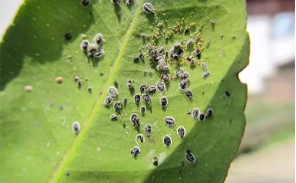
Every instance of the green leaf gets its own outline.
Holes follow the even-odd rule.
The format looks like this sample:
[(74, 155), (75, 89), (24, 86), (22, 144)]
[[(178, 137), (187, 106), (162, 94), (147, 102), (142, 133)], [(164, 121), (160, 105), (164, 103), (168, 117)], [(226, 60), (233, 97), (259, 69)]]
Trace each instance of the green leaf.
[[(185, 0), (181, 1), (165, 0), (161, 1), (155, 0), (151, 1), (155, 9), (155, 14), (145, 14), (142, 10), (143, 1), (136, 1), (128, 7), (121, 2), (120, 6), (112, 4), (109, 0), (92, 1), (89, 7), (83, 7), (79, 1), (26, 0), (21, 6), (12, 24), (5, 33), (0, 47), (1, 73), (0, 83), (1, 89), (0, 97), (1, 103), (1, 131), (0, 157), (1, 163), (0, 182), (177, 182), (224, 182), (230, 164), (239, 146), (245, 124), (244, 110), (247, 96), (246, 86), (240, 83), (237, 74), (248, 64), (249, 48), (249, 40), (246, 30), (246, 6), (244, 0)], [(135, 93), (139, 93), (138, 87), (142, 84), (155, 85), (161, 76), (148, 56), (145, 45), (151, 43), (153, 34), (157, 31), (159, 22), (163, 23), (163, 31), (182, 22), (181, 26), (194, 22), (196, 26), (191, 26), (190, 34), (174, 33), (167, 42), (163, 39), (167, 36), (158, 35), (157, 46), (164, 46), (167, 52), (175, 42), (184, 42), (200, 33), (203, 39), (202, 62), (207, 63), (212, 76), (203, 80), (203, 71), (200, 66), (191, 69), (188, 65), (180, 66), (190, 73), (190, 88), (193, 92), (193, 100), (189, 100), (178, 88), (179, 80), (171, 80), (164, 94), (170, 102), (164, 111), (159, 104), (160, 91), (153, 95), (151, 105), (147, 105), (147, 111), (144, 117), (140, 115), (139, 109), (143, 102), (138, 106), (133, 103), (133, 93), (125, 86), (128, 79), (134, 80)], [(102, 33), (106, 41), (103, 46), (106, 55), (101, 60), (90, 59), (80, 50), (81, 34), (85, 34), (90, 42), (96, 33)], [(119, 101), (125, 97), (129, 100), (118, 121), (110, 121), (110, 115), (114, 113), (113, 107), (106, 108), (103, 104), (109, 86), (113, 85), (114, 80), (118, 81)], [(135, 159), (130, 156), (130, 150), (136, 146), (135, 138), (138, 133), (144, 134), (145, 124), (151, 124), (153, 131), (150, 137), (145, 136), (146, 141), (140, 144), (141, 154)], [(214, 116), (200, 123), (185, 113), (195, 107), (205, 112), (210, 107), (214, 109)], [(138, 113), (141, 121), (140, 131), (135, 130), (129, 120), (131, 113)], [(195, 156), (198, 162), (190, 165), (185, 159), (185, 153), (188, 148)], [(173, 140), (172, 146), (166, 149), (161, 140), (166, 134), (170, 134)], [(174, 127), (167, 127), (163, 121), (166, 116), (173, 116), (177, 122)], [(183, 140), (176, 135), (177, 126), (185, 126), (187, 133)], [(77, 137), (70, 128), (73, 121), (79, 121), (81, 129)], [(140, 54), (140, 47), (145, 56), (145, 61), (134, 62), (132, 58)], [(180, 63), (169, 61), (170, 73), (174, 74)], [(74, 75), (80, 77), (83, 83), (80, 90), (73, 78)], [(193, 55), (194, 50), (186, 49), (183, 55), (183, 64), (185, 56)], [(159, 165), (154, 167), (152, 160), (154, 156), (158, 157)], [(59, 84), (55, 82), (55, 77), (63, 77), (63, 83)], [(28, 84), (34, 89), (29, 93), (23, 88)], [(64, 40), (65, 33), (71, 34), (72, 40)], [(140, 35), (151, 36), (144, 43)], [(92, 87), (92, 93), (88, 92), (87, 87)], [(180, 166), (181, 161), (185, 162), (184, 167)], [(216, 20), (214, 25), (209, 21)], [(142, 71), (147, 71), (145, 77)]]

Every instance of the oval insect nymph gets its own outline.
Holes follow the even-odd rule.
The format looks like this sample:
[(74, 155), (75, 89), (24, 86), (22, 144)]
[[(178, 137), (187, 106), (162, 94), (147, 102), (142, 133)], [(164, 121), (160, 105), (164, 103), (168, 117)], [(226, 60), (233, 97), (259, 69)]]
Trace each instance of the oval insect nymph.
[(206, 117), (207, 118), (209, 118), (213, 116), (213, 110), (214, 109), (210, 108), (207, 110)]
[(155, 94), (157, 90), (155, 86), (151, 86), (147, 89), (147, 93), (151, 94)]
[(206, 117), (204, 113), (200, 112), (198, 116), (199, 121), (202, 122), (206, 119)]
[(101, 33), (98, 33), (94, 36), (93, 41), (93, 42), (98, 44), (99, 45), (103, 43), (103, 35)]
[(141, 98), (142, 97), (138, 94), (136, 94), (134, 97), (134, 101), (137, 106), (140, 102)]
[(119, 101), (117, 101), (115, 102), (113, 107), (116, 112), (119, 112), (122, 108), (122, 103)]
[(177, 128), (177, 134), (180, 138), (184, 138), (186, 134), (186, 131), (184, 127), (182, 126), (181, 126)]
[(197, 108), (193, 108), (192, 112), (192, 116), (194, 119), (198, 118), (198, 116), (200, 112), (201, 111)]
[(164, 146), (168, 148), (171, 147), (172, 143), (172, 138), (168, 135), (167, 135), (163, 138), (163, 142)]
[(79, 122), (73, 122), (71, 128), (72, 126), (72, 131), (76, 134), (78, 134), (80, 131), (80, 127)]
[(140, 151), (139, 147), (135, 146), (137, 147), (135, 147), (132, 149), (130, 151), (131, 156), (135, 158), (139, 155), (141, 151)]
[(141, 106), (140, 108), (140, 112), (143, 116), (146, 112), (146, 107), (145, 106)]
[(150, 13), (154, 14), (154, 9), (153, 5), (149, 2), (145, 2), (143, 5), (143, 11), (146, 13)]
[(149, 104), (151, 101), (152, 100), (150, 95), (146, 94), (143, 94), (142, 98), (145, 103)]
[(82, 51), (87, 52), (89, 43), (89, 41), (85, 39), (81, 41), (83, 42), (80, 43), (80, 46), (81, 50), (84, 50)]
[(186, 97), (191, 100), (192, 100), (193, 94), (193, 93), (190, 89), (186, 89), (185, 92)]
[(166, 116), (168, 117), (165, 117), (164, 121), (167, 126), (173, 127), (175, 124), (175, 119), (172, 117), (170, 116)]
[(157, 89), (161, 92), (164, 92), (166, 89), (165, 83), (161, 81), (158, 81), (156, 84)]
[(133, 127), (139, 128), (140, 126), (140, 121), (139, 117), (136, 113), (132, 113), (134, 114), (131, 114), (130, 119), (131, 123), (135, 126)]
[(190, 150), (186, 150), (185, 157), (185, 158), (188, 162), (188, 163), (192, 164), (196, 163), (196, 159), (194, 155), (192, 154)]
[(139, 89), (141, 93), (145, 92), (146, 90), (147, 92), (148, 86), (145, 84), (144, 84), (140, 86)]
[(152, 126), (149, 124), (148, 123), (145, 127), (145, 133), (148, 135), (146, 136), (150, 136), (152, 132)]
[(110, 97), (115, 98), (117, 98), (118, 94), (118, 91), (115, 87), (111, 86), (108, 88), (108, 93)]
[(160, 98), (160, 105), (164, 108), (165, 106), (166, 108), (168, 104), (168, 100), (167, 97), (163, 96)]
[(111, 122), (112, 121), (116, 121), (117, 119), (117, 118), (116, 114), (112, 114), (110, 117)]

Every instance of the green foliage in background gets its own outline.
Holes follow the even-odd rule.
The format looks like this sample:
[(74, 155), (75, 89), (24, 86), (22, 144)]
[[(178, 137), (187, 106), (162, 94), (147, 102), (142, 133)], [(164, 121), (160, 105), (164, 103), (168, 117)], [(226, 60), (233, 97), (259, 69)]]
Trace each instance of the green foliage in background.
[[(247, 95), (246, 86), (239, 82), (237, 75), (248, 64), (249, 40), (246, 30), (246, 5), (244, 0), (151, 0), (155, 10), (155, 15), (145, 14), (142, 10), (143, 1), (137, 0), (128, 7), (121, 1), (120, 6), (112, 4), (109, 0), (92, 1), (89, 6), (83, 7), (79, 0), (26, 0), (21, 6), (12, 24), (7, 30), (1, 41), (0, 113), (1, 125), (0, 159), (1, 163), (0, 182), (161, 182), (224, 182), (230, 164), (239, 146), (245, 125), (244, 111)], [(160, 92), (152, 95), (152, 102), (144, 116), (140, 115), (139, 108), (133, 101), (133, 93), (124, 85), (129, 78), (134, 81), (135, 93), (139, 93), (138, 87), (142, 84), (154, 85), (160, 79), (160, 74), (151, 63), (145, 48), (153, 39), (142, 41), (140, 34), (152, 37), (157, 29), (157, 23), (161, 22), (166, 30), (181, 21), (197, 23), (190, 30), (190, 34), (176, 33), (166, 42), (164, 36), (159, 35), (156, 42), (158, 46), (164, 46), (167, 52), (175, 42), (185, 41), (196, 36), (199, 31), (203, 39), (202, 62), (206, 62), (212, 75), (208, 78), (202, 79), (203, 71), (199, 65), (192, 69), (187, 65), (170, 64), (172, 76), (179, 66), (190, 73), (190, 88), (193, 92), (192, 102), (178, 89), (179, 80), (171, 80), (164, 95), (169, 99), (169, 105), (164, 111), (159, 104)], [(102, 33), (106, 41), (103, 46), (106, 55), (102, 60), (88, 59), (79, 47), (84, 33), (90, 42), (97, 32)], [(115, 79), (118, 83), (119, 99), (128, 98), (127, 106), (123, 108), (122, 117), (116, 121), (110, 121), (109, 116), (114, 113), (113, 108), (103, 107), (104, 98), (108, 95), (107, 88), (112, 85)], [(141, 120), (140, 133), (144, 133), (143, 129), (146, 124), (152, 124), (153, 132), (150, 138), (145, 135), (146, 141), (140, 145), (141, 152), (137, 159), (130, 157), (130, 151), (135, 145), (135, 137), (138, 133), (132, 126), (129, 120), (130, 113), (138, 113)], [(214, 109), (214, 116), (202, 122), (193, 119), (187, 112), (195, 107), (205, 112), (210, 107)], [(197, 164), (189, 164), (185, 159), (185, 152), (189, 148), (197, 159)], [(175, 128), (166, 126), (162, 120), (167, 116), (173, 116), (176, 120)], [(170, 134), (173, 140), (172, 146), (166, 149), (161, 140), (166, 134)], [(70, 128), (73, 121), (79, 121), (82, 131), (76, 136)], [(187, 133), (183, 140), (176, 135), (177, 126), (185, 126)], [(140, 47), (145, 56), (145, 61), (134, 62), (133, 57), (140, 54)], [(74, 75), (81, 77), (83, 83), (80, 90), (73, 78)], [(151, 159), (155, 156), (159, 158), (159, 166), (154, 166)], [(64, 78), (62, 85), (57, 83), (54, 79), (59, 76)], [(29, 93), (23, 88), (30, 84), (34, 89)], [(64, 40), (65, 33), (72, 34), (72, 40)], [(192, 55), (192, 51), (186, 50), (183, 56)], [(92, 93), (88, 92), (87, 87), (92, 87)], [(185, 162), (184, 167), (180, 165), (181, 160)], [(145, 76), (142, 71), (148, 71)], [(210, 22), (215, 19), (215, 24)]]

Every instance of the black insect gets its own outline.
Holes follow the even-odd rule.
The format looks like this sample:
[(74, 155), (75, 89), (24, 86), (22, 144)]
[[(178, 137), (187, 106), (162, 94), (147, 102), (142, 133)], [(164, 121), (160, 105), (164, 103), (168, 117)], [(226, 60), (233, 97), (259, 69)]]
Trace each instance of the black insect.
[(143, 60), (145, 59), (144, 55), (141, 53), (139, 56), (140, 59)]
[(82, 86), (82, 81), (80, 79), (77, 83), (79, 90)]
[(168, 135), (167, 135), (163, 138), (163, 142), (164, 146), (168, 148), (169, 147), (172, 145), (172, 138)]
[(112, 121), (116, 121), (117, 119), (117, 115), (116, 114), (112, 114), (110, 117), (111, 122)]
[(110, 97), (115, 98), (117, 98), (118, 94), (118, 91), (115, 87), (111, 86), (108, 88), (108, 93)]
[(78, 134), (80, 131), (80, 127), (79, 122), (73, 122), (71, 127), (72, 127), (73, 132), (76, 134)]
[(185, 73), (181, 74), (180, 79), (183, 80), (188, 79), (190, 76), (191, 75), (187, 72), (183, 72)]
[(96, 43), (90, 43), (88, 46), (88, 56), (92, 56), (96, 58), (100, 58), (104, 57), (104, 50), (100, 48), (99, 47)]
[(92, 87), (88, 87), (87, 89), (89, 93), (92, 93)]
[(143, 41), (147, 40), (146, 39), (146, 36), (144, 35), (142, 35), (140, 36)]
[(187, 29), (184, 31), (184, 34), (188, 34), (190, 31), (191, 30)]
[(104, 101), (104, 105), (106, 106), (110, 106), (111, 105), (113, 100), (112, 97), (108, 96), (107, 96)]
[(208, 69), (208, 65), (205, 63), (203, 63), (201, 64), (202, 70), (207, 71)]
[(89, 43), (89, 41), (85, 39), (81, 41), (83, 42), (80, 43), (80, 46), (81, 50), (84, 50), (82, 51), (87, 52)]
[(158, 61), (158, 65), (156, 67), (157, 70), (162, 71), (168, 71), (169, 69), (169, 67), (166, 63), (164, 59), (165, 58), (162, 59)]
[(180, 81), (179, 85), (179, 89), (182, 90), (186, 90), (188, 88), (189, 84), (189, 80), (187, 79)]
[(78, 76), (74, 76), (74, 81), (77, 82), (79, 81), (79, 77)]
[(136, 113), (132, 113), (134, 114), (131, 114), (130, 119), (131, 123), (135, 126), (133, 127), (139, 128), (140, 126), (140, 120), (137, 114)]
[(175, 43), (174, 45), (170, 50), (170, 58), (177, 60), (179, 60), (181, 57), (183, 53), (183, 49), (180, 47), (182, 46), (181, 43)]
[(192, 100), (193, 94), (193, 93), (190, 89), (186, 89), (185, 92), (186, 97), (191, 100)]
[(153, 165), (156, 166), (158, 165), (158, 158), (157, 157), (153, 157)]
[(179, 78), (181, 77), (184, 72), (185, 72), (183, 68), (180, 68), (176, 70), (176, 77)]
[(175, 124), (175, 119), (173, 117), (169, 116), (167, 117), (165, 117), (164, 121), (166, 125), (167, 125), (171, 127), (173, 127)]
[(99, 58), (105, 57), (104, 56), (104, 50), (102, 49), (98, 49), (98, 51), (94, 53), (93, 54), (94, 57)]
[(126, 85), (129, 89), (133, 89), (134, 87), (133, 81), (129, 80), (128, 80), (126, 84)]
[(196, 163), (196, 159), (194, 155), (192, 154), (190, 150), (186, 150), (185, 157), (185, 158), (188, 162), (188, 163), (192, 164)]
[(186, 59), (187, 63), (191, 66), (194, 66), (195, 64), (195, 62), (192, 56), (190, 57), (186, 57)]
[(139, 57), (134, 57), (133, 60), (135, 62), (139, 62)]
[(146, 112), (146, 107), (145, 106), (141, 106), (140, 109), (140, 113), (144, 115)]
[(104, 73), (101, 73), (98, 75), (103, 76), (104, 76)]
[(130, 150), (130, 152), (131, 156), (135, 158), (140, 154), (140, 151), (139, 147), (134, 147), (134, 148)]
[(151, 101), (152, 100), (150, 95), (148, 94), (143, 94), (142, 99), (145, 103), (149, 104)]
[(207, 118), (211, 118), (213, 115), (213, 110), (214, 109), (210, 108), (207, 110), (206, 117)]
[(200, 61), (201, 57), (201, 50), (200, 49), (196, 49), (196, 50), (195, 52), (197, 57)]
[(139, 89), (141, 93), (146, 92), (148, 88), (148, 85), (144, 84), (140, 86)]
[(210, 77), (211, 73), (209, 71), (205, 71), (203, 74), (203, 78), (206, 79), (209, 77)]
[(167, 97), (163, 96), (160, 98), (160, 104), (163, 108), (167, 107), (168, 103), (168, 101)]
[(115, 102), (113, 107), (116, 112), (119, 112), (122, 108), (122, 103), (119, 101), (117, 101)]
[(165, 83), (161, 81), (158, 81), (156, 84), (157, 89), (161, 92), (164, 92), (166, 89)]
[(230, 97), (230, 92), (226, 91), (225, 93), (227, 97)]
[(194, 119), (198, 118), (198, 116), (200, 112), (201, 111), (197, 108), (193, 108), (192, 112), (192, 116)]
[(123, 100), (123, 104), (126, 105), (127, 103), (127, 98), (124, 98)]
[(181, 126), (177, 128), (177, 134), (180, 138), (184, 138), (186, 134), (186, 131), (184, 127), (182, 126)]
[(149, 124), (148, 123), (145, 127), (145, 133), (148, 135), (146, 136), (150, 136), (152, 131), (152, 126)]
[(200, 112), (198, 116), (199, 121), (202, 122), (206, 119), (206, 117), (204, 113)]
[(155, 86), (151, 86), (147, 89), (147, 93), (151, 94), (155, 94), (157, 90)]
[(103, 43), (103, 35), (100, 33), (98, 33), (94, 36), (93, 41), (93, 42), (98, 44), (98, 45)]
[(143, 135), (142, 134), (138, 134), (136, 137), (136, 142), (139, 138), (140, 140), (141, 143), (145, 142), (145, 139)]
[(115, 4), (119, 5), (120, 4), (120, 0), (111, 0), (112, 3)]
[(139, 105), (137, 104), (139, 104), (141, 100), (141, 96), (139, 94), (135, 94), (137, 95), (134, 95), (134, 100), (135, 104)]
[(169, 83), (170, 81), (170, 75), (167, 73), (163, 73), (161, 74), (161, 78), (165, 83)]
[(143, 11), (146, 13), (150, 13), (154, 14), (154, 8), (152, 4), (148, 2), (145, 2), (143, 5)]
[(81, 0), (82, 7), (83, 6), (88, 6), (89, 5), (91, 0)]
[(64, 36), (64, 39), (67, 40), (67, 41), (72, 39), (72, 35), (70, 33), (66, 33)]

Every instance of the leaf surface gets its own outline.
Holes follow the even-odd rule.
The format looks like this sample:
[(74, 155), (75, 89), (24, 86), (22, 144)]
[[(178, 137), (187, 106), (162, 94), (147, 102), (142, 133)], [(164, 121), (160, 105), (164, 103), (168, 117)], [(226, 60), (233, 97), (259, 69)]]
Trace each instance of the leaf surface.
[[(1, 68), (1, 91), (0, 95), (1, 135), (1, 182), (169, 182), (224, 182), (230, 164), (239, 146), (245, 124), (244, 110), (247, 96), (246, 86), (239, 82), (237, 75), (248, 64), (249, 48), (249, 40), (246, 30), (246, 9), (244, 0), (219, 0), (177, 1), (169, 0), (159, 1), (155, 0), (151, 1), (155, 9), (155, 15), (145, 14), (142, 10), (143, 1), (135, 1), (131, 6), (112, 4), (109, 0), (94, 1), (87, 7), (82, 7), (79, 1), (26, 0), (2, 39), (0, 51)], [(179, 79), (171, 80), (164, 94), (170, 102), (165, 110), (159, 105), (160, 91), (153, 95), (151, 105), (146, 105), (142, 100), (139, 106), (134, 103), (133, 98), (141, 84), (155, 85), (160, 77), (160, 72), (156, 70), (155, 65), (149, 58), (145, 46), (153, 41), (152, 37), (158, 29), (167, 31), (175, 26), (177, 21), (184, 27), (192, 22), (196, 26), (191, 26), (189, 34), (175, 33), (165, 42), (165, 35), (159, 35), (155, 42), (157, 46), (164, 46), (168, 52), (175, 42), (185, 43), (191, 38), (195, 39), (199, 32), (203, 37), (201, 62), (207, 63), (211, 76), (204, 80), (202, 76), (204, 72), (199, 64), (195, 68), (169, 61), (170, 71), (173, 78), (176, 69), (181, 67), (190, 73), (190, 88), (193, 92), (193, 100), (188, 100), (178, 87)], [(102, 33), (106, 41), (103, 46), (105, 54), (103, 60), (90, 59), (80, 50), (81, 34), (85, 34), (90, 43), (96, 33)], [(113, 86), (114, 79), (118, 82), (119, 101), (126, 97), (128, 101), (117, 121), (110, 121), (110, 114), (116, 114), (112, 107), (106, 108), (103, 104), (109, 86)], [(151, 137), (145, 136), (146, 142), (140, 144), (141, 154), (135, 159), (130, 156), (130, 149), (136, 146), (135, 138), (138, 133), (144, 134), (144, 126), (151, 123), (153, 131)], [(210, 107), (215, 111), (213, 117), (201, 123), (186, 114), (195, 107), (204, 112)], [(135, 130), (128, 119), (133, 112), (139, 114), (141, 125), (140, 131)], [(188, 148), (195, 156), (198, 162), (190, 165), (185, 159), (185, 153)], [(82, 131), (76, 136), (70, 128), (73, 121), (79, 121)], [(173, 140), (172, 147), (166, 148), (162, 142), (162, 138), (169, 133)], [(173, 116), (176, 121), (175, 127), (169, 127), (164, 124), (165, 116)], [(176, 131), (178, 126), (185, 126), (187, 133), (183, 140), (178, 137)], [(134, 63), (133, 58), (141, 53), (139, 49), (144, 53), (146, 60)], [(131, 92), (126, 86), (128, 78), (134, 81), (135, 91)], [(194, 49), (185, 49), (182, 62), (186, 56), (193, 55)], [(72, 76), (78, 76), (82, 81), (82, 88), (78, 87)], [(147, 107), (147, 112), (142, 117), (139, 110), (142, 105)], [(154, 167), (152, 160), (154, 156), (158, 157), (159, 165)], [(59, 75), (64, 79), (62, 84), (57, 84), (55, 80)], [(23, 89), (27, 85), (31, 85), (33, 89), (30, 93)], [(65, 33), (71, 34), (71, 40), (64, 40)], [(151, 36), (145, 41), (141, 40), (141, 35)], [(156, 27), (159, 22), (163, 24), (162, 28)], [(92, 87), (92, 93), (88, 92), (87, 87)], [(181, 160), (185, 163), (183, 168), (180, 164)], [(215, 19), (215, 24), (210, 22)]]

